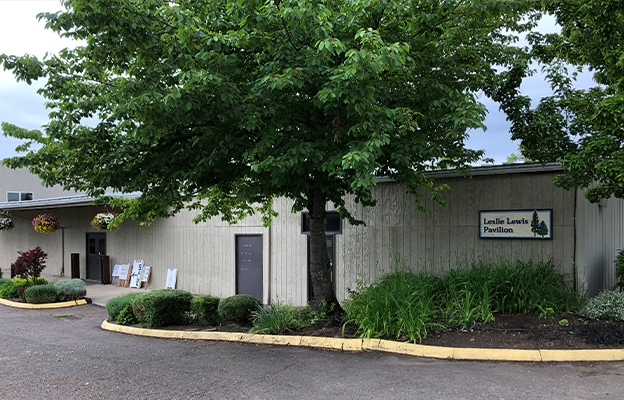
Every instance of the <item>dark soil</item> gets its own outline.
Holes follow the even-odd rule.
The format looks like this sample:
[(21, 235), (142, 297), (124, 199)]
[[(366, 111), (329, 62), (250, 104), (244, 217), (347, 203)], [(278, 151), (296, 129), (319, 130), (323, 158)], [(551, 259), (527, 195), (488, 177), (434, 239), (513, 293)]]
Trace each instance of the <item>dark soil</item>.
[[(576, 315), (569, 315), (541, 318), (535, 315), (509, 315), (494, 313), (495, 321), (484, 325), (478, 324), (469, 329), (428, 330), (426, 337), (422, 340), (422, 344), (436, 346), (479, 348), (538, 349), (591, 349), (624, 348), (624, 323), (610, 323), (588, 320)], [(348, 325), (344, 328), (339, 320), (324, 320), (303, 329), (282, 334), (329, 337), (359, 338), (356, 325)], [(214, 331), (249, 332), (250, 326), (224, 325), (217, 327), (193, 324), (164, 328), (169, 329), (192, 331)], [(395, 340), (395, 338), (383, 337), (383, 339)]]

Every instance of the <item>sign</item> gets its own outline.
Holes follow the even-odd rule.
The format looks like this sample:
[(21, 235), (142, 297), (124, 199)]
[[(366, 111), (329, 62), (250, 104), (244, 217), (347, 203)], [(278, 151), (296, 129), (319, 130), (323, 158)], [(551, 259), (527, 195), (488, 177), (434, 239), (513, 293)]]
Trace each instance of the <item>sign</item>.
[(177, 277), (177, 269), (175, 269), (169, 268), (168, 270), (166, 284), (166, 289), (175, 289)]
[(119, 272), (119, 280), (122, 281), (127, 279), (130, 265), (128, 264), (124, 264), (126, 265), (120, 265)]
[(132, 288), (138, 288), (140, 283), (140, 279), (144, 262), (143, 260), (134, 260), (130, 281), (129, 287)]
[(150, 271), (151, 267), (149, 266), (144, 266), (140, 277), (140, 281), (143, 282), (147, 282), (150, 274)]
[(480, 211), (479, 216), (480, 238), (499, 238), (522, 239), (552, 239), (552, 210), (543, 210), (538, 210)]
[(118, 265), (114, 265), (114, 268), (111, 276), (113, 277), (117, 277), (118, 279), (120, 272), (120, 268), (121, 270), (122, 265), (116, 264)]

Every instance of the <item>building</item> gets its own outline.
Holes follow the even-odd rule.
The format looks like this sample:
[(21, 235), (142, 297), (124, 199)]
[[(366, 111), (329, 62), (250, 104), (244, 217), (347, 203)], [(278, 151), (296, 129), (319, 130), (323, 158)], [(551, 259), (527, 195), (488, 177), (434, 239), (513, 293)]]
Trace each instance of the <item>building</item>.
[[(423, 193), (425, 213), (418, 211), (411, 196), (406, 194), (401, 185), (388, 180), (380, 180), (373, 192), (379, 204), (373, 208), (363, 208), (349, 199), (354, 215), (365, 222), (366, 226), (352, 226), (334, 213), (328, 213), (328, 249), (334, 269), (334, 282), (338, 299), (343, 301), (359, 279), (371, 283), (398, 261), (414, 268), (427, 268), (435, 272), (451, 269), (469, 259), (534, 258), (549, 260), (580, 290), (587, 290), (590, 295), (615, 285), (614, 261), (617, 250), (624, 247), (624, 201), (612, 198), (595, 205), (584, 200), (581, 191), (565, 191), (554, 186), (550, 180), (562, 171), (558, 164), (545, 165), (526, 163), (519, 164), (475, 167), (470, 178), (462, 177), (455, 171), (437, 171), (430, 174), (437, 184), (447, 184), (450, 189), (443, 194), (449, 205), (441, 208)], [(39, 179), (24, 170), (11, 170), (1, 166), (1, 195), (7, 193), (0, 205), (0, 212), (14, 220), (14, 228), (0, 233), (0, 266), (7, 277), (10, 264), (16, 259), (18, 250), (27, 250), (39, 245), (49, 254), (46, 271), (48, 275), (70, 275), (70, 254), (78, 254), (81, 279), (102, 280), (98, 254), (108, 254), (111, 264), (127, 264), (138, 258), (153, 268), (149, 288), (165, 288), (168, 268), (177, 268), (177, 288), (196, 293), (226, 297), (239, 292), (254, 294), (265, 303), (278, 301), (302, 306), (309, 299), (308, 264), (308, 241), (305, 229), (305, 213), (290, 213), (292, 201), (278, 198), (274, 205), (279, 214), (270, 227), (264, 227), (259, 217), (247, 218), (234, 226), (216, 219), (195, 225), (192, 220), (196, 212), (184, 211), (172, 218), (157, 220), (148, 227), (126, 220), (117, 231), (97, 231), (89, 225), (96, 213), (105, 211), (104, 207), (92, 206), (93, 199), (79, 193), (67, 193), (57, 187), (43, 188)], [(62, 229), (48, 234), (35, 233), (30, 222), (41, 212), (53, 213), (59, 220)], [(537, 210), (548, 232), (543, 238), (530, 230), (533, 210)]]

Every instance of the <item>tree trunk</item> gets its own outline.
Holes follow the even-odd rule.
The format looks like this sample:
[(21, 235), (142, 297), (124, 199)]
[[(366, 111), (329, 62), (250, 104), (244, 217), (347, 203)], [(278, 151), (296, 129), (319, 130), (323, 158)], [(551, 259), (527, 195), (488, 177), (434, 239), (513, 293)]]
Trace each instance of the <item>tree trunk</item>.
[(318, 307), (324, 299), (328, 305), (333, 304), (338, 305), (336, 297), (333, 289), (331, 272), (327, 255), (326, 238), (324, 222), (326, 214), (326, 196), (323, 190), (315, 187), (311, 183), (308, 198), (308, 209), (310, 213), (310, 277), (314, 294), (313, 299), (313, 305)]

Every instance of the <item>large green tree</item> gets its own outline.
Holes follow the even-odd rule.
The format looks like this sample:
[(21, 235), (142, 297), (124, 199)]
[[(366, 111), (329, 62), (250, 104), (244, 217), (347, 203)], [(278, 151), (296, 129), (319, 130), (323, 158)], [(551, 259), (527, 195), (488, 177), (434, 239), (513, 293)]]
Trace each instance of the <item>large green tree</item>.
[[(41, 92), (52, 112), (44, 133), (2, 124), (5, 134), (42, 145), (38, 150), (4, 161), (10, 167), (28, 167), (48, 184), (57, 184), (101, 197), (107, 187), (123, 192), (140, 192), (142, 196), (130, 201), (112, 198), (104, 200), (124, 210), (120, 217), (146, 221), (170, 216), (185, 208), (201, 210), (197, 221), (219, 216), (231, 222), (260, 211), (267, 222), (273, 215), (271, 200), (283, 196), (294, 200), (293, 211), (310, 210), (310, 269), (316, 301), (334, 299), (326, 257), (324, 223), (326, 203), (330, 200), (350, 223), (359, 223), (344, 205), (348, 193), (365, 206), (375, 205), (370, 189), (381, 175), (398, 180), (416, 199), (420, 189), (434, 187), (423, 173), (430, 168), (463, 168), (483, 155), (464, 146), (468, 130), (481, 127), (486, 111), (477, 96), (500, 85), (500, 73), (526, 57), (523, 49), (514, 46), (516, 33), (533, 27), (531, 11), (525, 2), (486, 0), (425, 0), (415, 1), (349, 0), (205, 0), (64, 0), (66, 11), (42, 15), (50, 29), (86, 43), (40, 61), (30, 56), (2, 56), (2, 63), (20, 80), (48, 79)], [(82, 124), (89, 116), (98, 118), (94, 127)]]
[[(552, 86), (553, 94), (540, 100), (533, 107), (529, 99), (518, 92), (509, 97), (510, 92), (502, 93), (499, 98), (512, 121), (512, 138), (522, 140), (523, 155), (533, 160), (544, 162), (555, 161), (561, 163), (566, 172), (555, 179), (556, 184), (566, 189), (575, 188), (586, 189), (585, 197), (593, 202), (612, 196), (624, 199), (624, 2), (617, 0), (579, 0), (575, 1), (545, 1), (542, 10), (555, 16), (557, 22), (561, 27), (561, 33), (543, 35), (535, 32), (530, 35), (534, 58), (542, 64), (547, 79)], [(585, 68), (592, 72), (596, 86), (589, 89), (577, 89), (576, 75)], [(511, 86), (515, 86), (526, 70), (515, 68), (508, 76)]]

